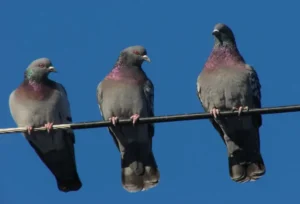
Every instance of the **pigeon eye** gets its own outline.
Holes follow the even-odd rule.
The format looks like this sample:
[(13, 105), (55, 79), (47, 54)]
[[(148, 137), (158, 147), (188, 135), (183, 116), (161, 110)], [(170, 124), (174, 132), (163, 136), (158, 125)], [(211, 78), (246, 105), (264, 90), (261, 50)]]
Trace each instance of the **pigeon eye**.
[(135, 50), (132, 52), (137, 55), (141, 55), (139, 54), (141, 53)]
[(39, 64), (40, 69), (41, 68), (44, 68), (46, 66), (43, 64)]

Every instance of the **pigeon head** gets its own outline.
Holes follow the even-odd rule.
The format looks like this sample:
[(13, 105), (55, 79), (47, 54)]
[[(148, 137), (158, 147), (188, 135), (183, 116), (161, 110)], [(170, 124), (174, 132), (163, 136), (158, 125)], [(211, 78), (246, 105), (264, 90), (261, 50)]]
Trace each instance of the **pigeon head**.
[(53, 66), (51, 62), (48, 58), (40, 58), (35, 60), (28, 66), (28, 67), (25, 72), (25, 78), (29, 79), (30, 80), (41, 81), (39, 80), (47, 79), (50, 72), (56, 72), (56, 70)]
[(212, 35), (214, 35), (215, 41), (215, 46), (235, 46), (235, 39), (234, 35), (232, 31), (227, 25), (221, 23), (217, 23), (219, 24), (216, 24), (213, 30)]
[(135, 65), (140, 66), (144, 61), (151, 62), (150, 58), (147, 56), (147, 52), (145, 48), (142, 46), (131, 46), (127, 48), (126, 47), (123, 51), (122, 49), (119, 59), (120, 62), (130, 65)]

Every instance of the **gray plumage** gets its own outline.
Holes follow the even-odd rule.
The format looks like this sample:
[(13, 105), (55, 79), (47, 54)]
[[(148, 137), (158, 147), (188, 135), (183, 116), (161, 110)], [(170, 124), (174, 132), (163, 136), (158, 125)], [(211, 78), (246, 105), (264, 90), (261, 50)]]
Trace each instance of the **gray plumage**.
[[(72, 122), (70, 107), (66, 91), (62, 85), (53, 81), (48, 78), (48, 74), (52, 72), (56, 72), (50, 60), (46, 58), (41, 58), (32, 62), (26, 70), (25, 73), (25, 79), (18, 88), (11, 93), (9, 101), (10, 110), (13, 118), (19, 127), (28, 127), (28, 132), (23, 134), (43, 162), (53, 174), (56, 178), (58, 189), (63, 192), (76, 191), (80, 189), (82, 185), (77, 172), (74, 150), (75, 137), (72, 130), (53, 130), (50, 123), (57, 124), (63, 124)], [(31, 127), (39, 127), (45, 125), (49, 131), (32, 132)]]
[[(127, 119), (133, 116), (133, 121), (139, 117), (149, 117), (154, 116), (154, 108), (153, 104), (154, 96), (154, 88), (152, 82), (147, 77), (141, 66), (144, 60), (151, 62), (147, 55), (146, 50), (141, 46), (133, 46), (123, 50), (120, 55), (113, 69), (97, 87), (97, 98), (101, 113), (105, 120), (111, 120), (114, 124), (116, 118), (121, 119)], [(159, 172), (152, 150), (152, 139), (154, 135), (154, 124), (148, 124), (129, 126), (120, 126), (116, 125), (108, 128), (112, 136), (117, 147), (121, 154), (122, 180), (122, 184), (125, 189), (130, 192), (135, 192), (152, 188), (158, 184), (160, 176)]]
[(227, 26), (223, 24), (217, 24), (214, 29), (213, 33), (215, 40), (214, 48), (197, 80), (197, 88), (198, 96), (201, 101), (203, 107), (206, 111), (210, 112), (216, 116), (211, 122), (222, 138), (225, 143), (228, 152), (229, 170), (231, 178), (237, 182), (255, 181), (265, 174), (265, 167), (263, 159), (260, 152), (260, 142), (259, 129), (262, 124), (262, 120), (261, 115), (257, 114), (251, 116), (227, 117), (218, 116), (219, 111), (242, 109), (261, 108), (261, 87), (258, 76), (254, 68), (247, 64), (245, 62), (238, 50), (232, 30)]

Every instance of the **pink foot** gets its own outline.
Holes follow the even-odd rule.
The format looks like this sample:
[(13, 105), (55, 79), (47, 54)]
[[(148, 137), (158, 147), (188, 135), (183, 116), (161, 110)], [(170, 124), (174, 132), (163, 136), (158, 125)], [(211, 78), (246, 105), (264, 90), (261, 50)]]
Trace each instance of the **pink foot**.
[(53, 123), (48, 123), (50, 122), (47, 123), (43, 126), (47, 128), (47, 132), (50, 133), (50, 132), (53, 127)]
[(220, 113), (219, 109), (215, 108), (213, 108), (210, 110), (210, 114), (214, 116), (214, 118), (218, 118), (217, 117)]
[(30, 135), (32, 131), (33, 127), (32, 126), (28, 126), (27, 129), (28, 134)]
[(113, 117), (109, 118), (109, 120), (115, 127), (116, 125), (116, 124), (118, 121), (118, 117)]
[(243, 110), (244, 111), (248, 111), (249, 109), (249, 107), (247, 106), (242, 107), (244, 106), (240, 106), (239, 108), (233, 107), (232, 110), (234, 111), (238, 110), (238, 116), (240, 116)]
[(141, 116), (137, 114), (136, 114), (133, 115), (129, 118), (132, 119), (133, 123), (134, 126), (136, 122), (139, 118)]

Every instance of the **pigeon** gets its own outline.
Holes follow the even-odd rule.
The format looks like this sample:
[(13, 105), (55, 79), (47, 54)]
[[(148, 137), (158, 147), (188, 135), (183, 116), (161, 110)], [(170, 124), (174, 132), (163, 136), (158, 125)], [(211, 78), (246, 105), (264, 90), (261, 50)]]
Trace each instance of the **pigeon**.
[[(152, 139), (154, 135), (154, 124), (135, 124), (140, 117), (150, 117), (154, 116), (154, 87), (151, 81), (146, 75), (141, 66), (144, 60), (150, 62), (150, 58), (147, 56), (147, 52), (145, 48), (141, 46), (132, 46), (122, 50), (116, 63), (111, 71), (99, 84), (97, 88), (97, 99), (101, 114), (104, 120), (110, 120), (112, 124), (108, 129), (121, 155), (121, 169), (122, 185), (125, 190), (132, 193), (147, 190), (154, 187), (158, 184), (160, 176), (158, 168), (152, 149)], [(131, 119), (133, 124), (124, 126), (118, 125), (118, 119), (128, 119)]]
[[(57, 72), (48, 58), (41, 58), (33, 61), (26, 70), (24, 80), (19, 87), (10, 94), (9, 101), (9, 105), (12, 116), (18, 127), (27, 127), (27, 131), (23, 134), (27, 140), (42, 161), (54, 175), (56, 179), (58, 189), (63, 192), (78, 191), (82, 186), (77, 170), (74, 151), (75, 137), (72, 130), (53, 130), (53, 124), (64, 124), (72, 122), (70, 106), (65, 88), (60, 84), (53, 81), (48, 78), (49, 73)], [(48, 131), (32, 131), (34, 127), (40, 127), (45, 126)]]
[[(260, 142), (259, 129), (262, 124), (262, 118), (260, 114), (254, 114), (250, 116), (242, 116), (242, 111), (247, 111), (252, 108), (261, 108), (261, 87), (257, 73), (252, 66), (246, 64), (244, 59), (238, 50), (233, 32), (226, 24), (219, 23), (214, 26), (212, 34), (214, 37), (214, 47), (197, 80), (197, 94), (205, 111), (210, 113), (214, 116), (210, 121), (221, 137), (227, 148), (229, 168), (229, 173), (232, 180), (239, 183), (244, 183), (250, 181), (255, 181), (262, 177), (266, 171), (263, 159), (260, 150)], [(238, 116), (230, 117), (222, 117), (219, 111), (230, 111), (228, 110), (238, 111)]]

